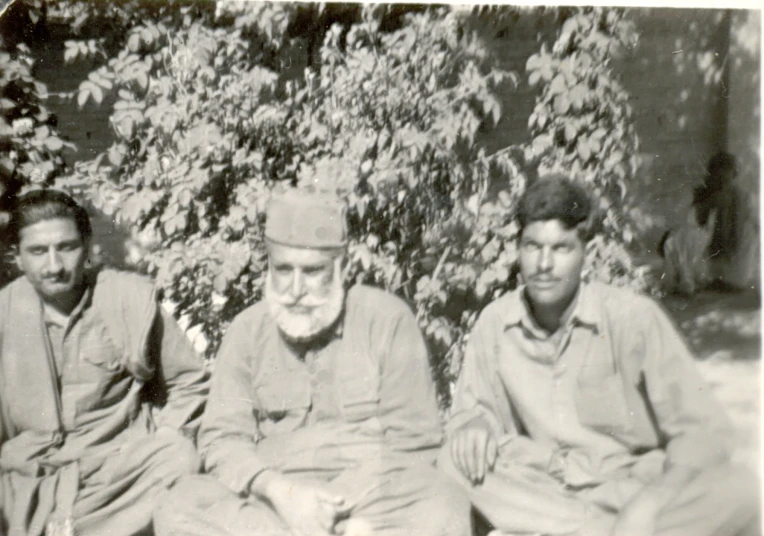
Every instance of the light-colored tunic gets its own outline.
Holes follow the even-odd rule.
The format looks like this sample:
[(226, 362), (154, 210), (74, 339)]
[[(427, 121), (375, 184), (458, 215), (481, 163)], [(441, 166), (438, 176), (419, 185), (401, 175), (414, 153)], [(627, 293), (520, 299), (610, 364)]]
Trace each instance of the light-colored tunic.
[(288, 530), (272, 511), (249, 494), (251, 483), (264, 470), (271, 469), (323, 485), (344, 496), (354, 507), (350, 517), (364, 517), (378, 534), (467, 534), (469, 530), (469, 503), (464, 493), (432, 467), (443, 436), (425, 345), (412, 313), (401, 300), (371, 287), (355, 286), (348, 291), (342, 320), (322, 339), (304, 347), (287, 344), (263, 302), (237, 316), (226, 335), (218, 356), (209, 399), (200, 434), (200, 448), (207, 468), (225, 488), (209, 479), (200, 478), (181, 481), (158, 513), (157, 534), (288, 534)]
[[(451, 431), (471, 421), (489, 429), (500, 443), (500, 461), (482, 485), (470, 488), (474, 505), (497, 527), (510, 532), (575, 533), (598, 511), (618, 511), (628, 499), (672, 465), (690, 466), (705, 469), (724, 466), (732, 449), (732, 427), (700, 375), (684, 342), (661, 308), (654, 301), (627, 290), (594, 283), (582, 285), (571, 318), (556, 336), (549, 336), (533, 321), (522, 288), (504, 296), (485, 309), (471, 333), (461, 375), (456, 388), (449, 427)], [(727, 497), (715, 512), (717, 523), (706, 520), (708, 502), (697, 501), (681, 517), (702, 534), (714, 534), (742, 504)], [(445, 449), (439, 460), (443, 468), (467, 486)], [(716, 490), (730, 490), (719, 481)]]
[(132, 534), (150, 527), (155, 498), (181, 475), (198, 470), (199, 463), (193, 443), (207, 392), (206, 374), (201, 360), (173, 320), (160, 312), (153, 285), (139, 276), (105, 270), (91, 276), (86, 292), (64, 326), (47, 317), (32, 286), (22, 277), (0, 292), (0, 414), (2, 422), (0, 461), (2, 485), (0, 492), (0, 520), (6, 532), (16, 536), (41, 534), (47, 523), (73, 517), (76, 534)]

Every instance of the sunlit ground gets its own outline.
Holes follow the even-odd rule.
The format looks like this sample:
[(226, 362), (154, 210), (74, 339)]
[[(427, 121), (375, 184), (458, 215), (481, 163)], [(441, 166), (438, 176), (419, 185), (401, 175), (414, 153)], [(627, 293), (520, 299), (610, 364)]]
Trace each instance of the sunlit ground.
[(719, 400), (725, 407), (737, 430), (738, 447), (734, 459), (760, 470), (759, 449), (761, 338), (761, 309), (759, 296), (753, 292), (734, 293), (704, 292), (691, 299), (669, 297), (664, 300), (664, 304), (684, 333), (698, 360), (698, 366)]

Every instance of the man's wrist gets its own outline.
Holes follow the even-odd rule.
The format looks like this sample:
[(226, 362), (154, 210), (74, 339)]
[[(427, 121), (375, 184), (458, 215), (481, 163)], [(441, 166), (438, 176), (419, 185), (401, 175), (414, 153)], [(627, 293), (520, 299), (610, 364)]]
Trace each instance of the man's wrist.
[(488, 432), (493, 435), (494, 431), (492, 427), (482, 415), (477, 415), (463, 422), (457, 426), (454, 430), (454, 432), (475, 428), (479, 428), (484, 430)]
[(274, 483), (282, 476), (280, 472), (270, 469), (265, 469), (255, 476), (250, 485), (250, 493), (260, 498), (267, 499), (269, 500), (272, 493)]

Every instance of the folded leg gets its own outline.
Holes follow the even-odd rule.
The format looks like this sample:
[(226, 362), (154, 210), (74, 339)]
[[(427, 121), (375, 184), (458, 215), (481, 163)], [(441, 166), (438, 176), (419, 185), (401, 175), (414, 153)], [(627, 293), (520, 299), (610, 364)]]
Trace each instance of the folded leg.
[(182, 476), (199, 472), (200, 462), (192, 442), (180, 435), (162, 434), (142, 438), (138, 441), (126, 443), (117, 455), (108, 459), (99, 470), (86, 481), (78, 496), (74, 506), (75, 527), (77, 534), (82, 536), (107, 534), (111, 536), (132, 535), (150, 530), (153, 512), (157, 500)]

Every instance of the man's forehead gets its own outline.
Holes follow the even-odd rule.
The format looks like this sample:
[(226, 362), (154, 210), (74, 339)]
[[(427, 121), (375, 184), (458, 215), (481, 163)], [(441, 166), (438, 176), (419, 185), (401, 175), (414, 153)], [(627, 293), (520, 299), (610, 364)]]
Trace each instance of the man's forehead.
[(343, 249), (337, 249), (307, 248), (289, 246), (272, 242), (268, 242), (267, 249), (270, 261), (274, 262), (292, 264), (303, 264), (301, 265), (331, 263), (338, 257), (342, 255)]
[(76, 223), (72, 218), (52, 218), (50, 219), (45, 219), (23, 227), (19, 231), (19, 243), (50, 243), (64, 241), (81, 240), (82, 238)]
[(539, 220), (528, 223), (522, 231), (522, 238), (531, 238), (555, 240), (573, 240), (579, 238), (576, 227), (569, 228), (559, 219), (552, 219), (548, 220)]

